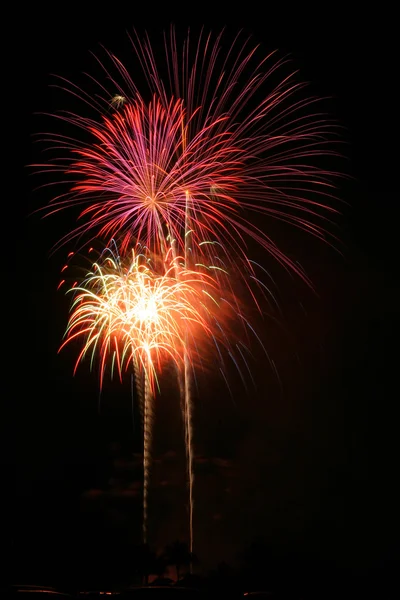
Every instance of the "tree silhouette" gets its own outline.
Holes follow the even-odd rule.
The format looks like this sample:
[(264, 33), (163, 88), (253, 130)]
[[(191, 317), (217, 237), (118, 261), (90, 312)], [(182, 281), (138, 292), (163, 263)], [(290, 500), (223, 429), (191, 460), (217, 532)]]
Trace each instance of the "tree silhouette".
[(166, 569), (168, 565), (168, 561), (167, 556), (163, 553), (155, 556), (154, 559), (152, 571), (157, 577), (158, 579), (162, 579), (164, 576)]
[(134, 552), (134, 560), (136, 567), (136, 569), (142, 581), (146, 585), (148, 585), (149, 575), (154, 572), (154, 568), (156, 561), (156, 555), (154, 551), (150, 549), (149, 544), (141, 544), (136, 546)]
[(165, 555), (169, 564), (175, 566), (176, 572), (177, 581), (179, 581), (182, 567), (186, 567), (191, 566), (196, 559), (194, 555), (190, 553), (189, 548), (187, 543), (176, 540), (175, 542), (167, 546), (165, 550)]

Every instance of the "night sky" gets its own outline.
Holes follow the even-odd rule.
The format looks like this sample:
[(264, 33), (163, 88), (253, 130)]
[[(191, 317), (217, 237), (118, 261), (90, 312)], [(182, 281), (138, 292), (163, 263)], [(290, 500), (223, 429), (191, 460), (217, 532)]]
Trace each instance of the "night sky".
[[(49, 190), (36, 190), (38, 182), (27, 165), (40, 159), (34, 135), (43, 131), (43, 119), (35, 113), (59, 110), (68, 96), (56, 96), (50, 87), (53, 73), (74, 81), (94, 64), (90, 54), (104, 44), (125, 61), (131, 51), (126, 31), (148, 29), (153, 41), (173, 22), (180, 29), (190, 25), (218, 31), (226, 24), (229, 32), (244, 28), (268, 51), (287, 53), (318, 96), (329, 96), (330, 113), (344, 128), (346, 161), (341, 166), (349, 177), (339, 183), (342, 215), (337, 219), (341, 254), (305, 236), (275, 229), (279, 243), (301, 262), (313, 280), (317, 294), (275, 270), (283, 314), (281, 326), (267, 319), (259, 327), (279, 376), (256, 349), (251, 367), (257, 388), (244, 389), (233, 375), (233, 398), (216, 376), (203, 377), (195, 410), (196, 479), (195, 498), (195, 549), (206, 570), (221, 561), (235, 562), (239, 552), (260, 535), (273, 551), (315, 557), (329, 564), (376, 571), (399, 557), (398, 428), (399, 416), (397, 384), (397, 225), (394, 206), (397, 195), (394, 41), (391, 14), (350, 14), (334, 5), (320, 13), (277, 10), (263, 15), (245, 1), (235, 18), (229, 10), (207, 10), (202, 2), (194, 14), (140, 7), (109, 3), (102, 9), (71, 3), (30, 8), (22, 16), (14, 9), (12, 58), (15, 86), (5, 90), (7, 104), (3, 120), (13, 123), (11, 169), (16, 168), (15, 180), (4, 187), (3, 202), (8, 215), (4, 225), (3, 263), (8, 269), (4, 283), (3, 386), (3, 483), (2, 540), (17, 577), (27, 572), (47, 578), (49, 571), (68, 577), (70, 573), (127, 559), (131, 543), (140, 541), (140, 448), (138, 420), (132, 419), (130, 381), (107, 383), (99, 402), (97, 377), (84, 364), (73, 378), (74, 351), (56, 354), (67, 320), (68, 302), (57, 288), (66, 251), (50, 254), (51, 247), (73, 222), (71, 214), (43, 220), (34, 212), (49, 199)], [(156, 548), (186, 536), (184, 457), (178, 403), (168, 389), (157, 405), (151, 498), (150, 539)]]

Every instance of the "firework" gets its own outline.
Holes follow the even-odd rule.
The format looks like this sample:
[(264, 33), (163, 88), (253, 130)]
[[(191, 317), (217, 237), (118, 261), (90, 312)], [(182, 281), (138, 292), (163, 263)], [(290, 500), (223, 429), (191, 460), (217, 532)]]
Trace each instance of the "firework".
[[(115, 237), (120, 240), (120, 256), (107, 252), (80, 286), (76, 287), (65, 343), (79, 337), (85, 341), (76, 365), (86, 357), (99, 360), (100, 386), (108, 367), (121, 373), (132, 365), (139, 389), (143, 389), (145, 481), (148, 473), (152, 402), (164, 364), (172, 361), (176, 368), (183, 408), (189, 477), (190, 515), (190, 549), (193, 540), (192, 397), (193, 372), (205, 355), (198, 350), (205, 339), (219, 351), (222, 345), (232, 358), (232, 328), (228, 327), (224, 307), (245, 327), (252, 329), (240, 308), (243, 285), (262, 312), (256, 293), (269, 289), (256, 277), (255, 264), (248, 255), (248, 242), (254, 242), (285, 268), (311, 283), (302, 269), (275, 244), (268, 228), (268, 218), (281, 221), (331, 243), (327, 227), (334, 215), (332, 175), (323, 160), (335, 155), (336, 126), (322, 113), (315, 98), (306, 97), (287, 59), (277, 59), (275, 53), (257, 58), (259, 50), (239, 34), (223, 52), (223, 35), (201, 34), (193, 43), (189, 34), (180, 46), (174, 28), (165, 39), (165, 52), (158, 60), (148, 38), (131, 37), (132, 45), (148, 85), (140, 90), (127, 69), (114, 54), (106, 52), (106, 61), (99, 61), (104, 79), (90, 78), (90, 92), (62, 79), (59, 85), (83, 101), (88, 111), (87, 116), (65, 112), (57, 117), (78, 132), (75, 137), (49, 134), (46, 139), (57, 153), (54, 163), (39, 166), (67, 175), (71, 184), (67, 192), (57, 196), (46, 209), (47, 214), (78, 206), (80, 225), (62, 239), (59, 244), (99, 238), (108, 246)], [(125, 262), (132, 246), (136, 249)]]
[(106, 82), (112, 82), (108, 91), (102, 81), (90, 80), (98, 93), (89, 95), (69, 82), (62, 82), (66, 89), (83, 100), (93, 117), (63, 113), (59, 118), (76, 127), (91, 139), (90, 146), (77, 139), (49, 135), (54, 147), (69, 151), (62, 162), (41, 166), (68, 173), (72, 182), (71, 188), (65, 195), (57, 196), (48, 208), (48, 213), (80, 205), (82, 223), (61, 242), (84, 236), (100, 236), (107, 244), (114, 236), (123, 237), (122, 248), (131, 246), (132, 237), (156, 251), (161, 250), (166, 232), (175, 238), (179, 253), (183, 254), (188, 230), (195, 243), (212, 238), (223, 246), (232, 263), (239, 264), (246, 282), (252, 270), (246, 251), (247, 240), (253, 239), (284, 267), (306, 277), (299, 267), (274, 243), (265, 227), (258, 226), (260, 215), (282, 221), (328, 241), (327, 225), (336, 211), (332, 206), (333, 189), (331, 172), (320, 165), (321, 159), (332, 156), (338, 129), (318, 107), (318, 99), (307, 97), (287, 59), (276, 59), (275, 53), (258, 58), (258, 48), (239, 36), (223, 53), (223, 36), (200, 35), (193, 43), (188, 34), (180, 50), (174, 29), (165, 40), (165, 52), (158, 61), (148, 40), (131, 39), (148, 84), (148, 93), (139, 90), (124, 66), (111, 52), (106, 55), (111, 67), (100, 61)]
[(75, 370), (86, 357), (90, 358), (91, 366), (99, 358), (100, 387), (102, 386), (106, 369), (110, 367), (111, 372), (117, 370), (120, 377), (132, 365), (136, 365), (144, 374), (153, 395), (158, 387), (158, 375), (165, 361), (172, 361), (179, 367), (187, 350), (184, 339), (199, 337), (201, 332), (211, 336), (209, 300), (218, 289), (215, 280), (201, 270), (191, 271), (181, 266), (181, 258), (168, 253), (159, 270), (153, 265), (150, 258), (140, 250), (134, 248), (125, 260), (114, 250), (107, 248), (80, 285), (71, 287), (68, 292), (73, 294), (70, 317), (62, 347), (77, 338), (84, 339), (83, 348), (76, 361)]

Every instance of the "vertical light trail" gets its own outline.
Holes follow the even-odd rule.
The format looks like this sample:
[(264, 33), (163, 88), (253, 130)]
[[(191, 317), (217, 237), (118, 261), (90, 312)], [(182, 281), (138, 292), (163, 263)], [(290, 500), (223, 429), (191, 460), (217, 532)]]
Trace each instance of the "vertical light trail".
[(148, 537), (148, 507), (149, 485), (150, 474), (151, 454), (152, 423), (153, 417), (153, 397), (148, 378), (146, 375), (146, 370), (145, 368), (144, 383), (143, 432), (143, 543), (147, 545)]

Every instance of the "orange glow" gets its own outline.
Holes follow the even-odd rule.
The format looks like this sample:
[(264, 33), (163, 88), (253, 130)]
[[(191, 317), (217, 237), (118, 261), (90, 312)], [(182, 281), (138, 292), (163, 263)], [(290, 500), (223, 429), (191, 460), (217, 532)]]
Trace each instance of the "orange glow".
[(210, 335), (209, 314), (210, 299), (217, 288), (215, 280), (201, 271), (190, 271), (180, 265), (181, 259), (169, 253), (170, 262), (164, 265), (164, 272), (158, 272), (151, 264), (145, 254), (133, 250), (130, 260), (122, 264), (120, 258), (108, 252), (103, 260), (94, 264), (93, 269), (81, 285), (70, 289), (75, 294), (66, 333), (66, 338), (60, 349), (75, 338), (83, 339), (83, 346), (76, 363), (75, 370), (80, 362), (89, 354), (92, 365), (97, 352), (100, 359), (100, 384), (102, 385), (107, 364), (116, 365), (119, 375), (131, 364), (143, 372), (153, 394), (157, 383), (157, 377), (166, 361), (173, 361), (180, 369), (186, 352), (194, 359), (193, 352), (188, 346), (188, 341)]

